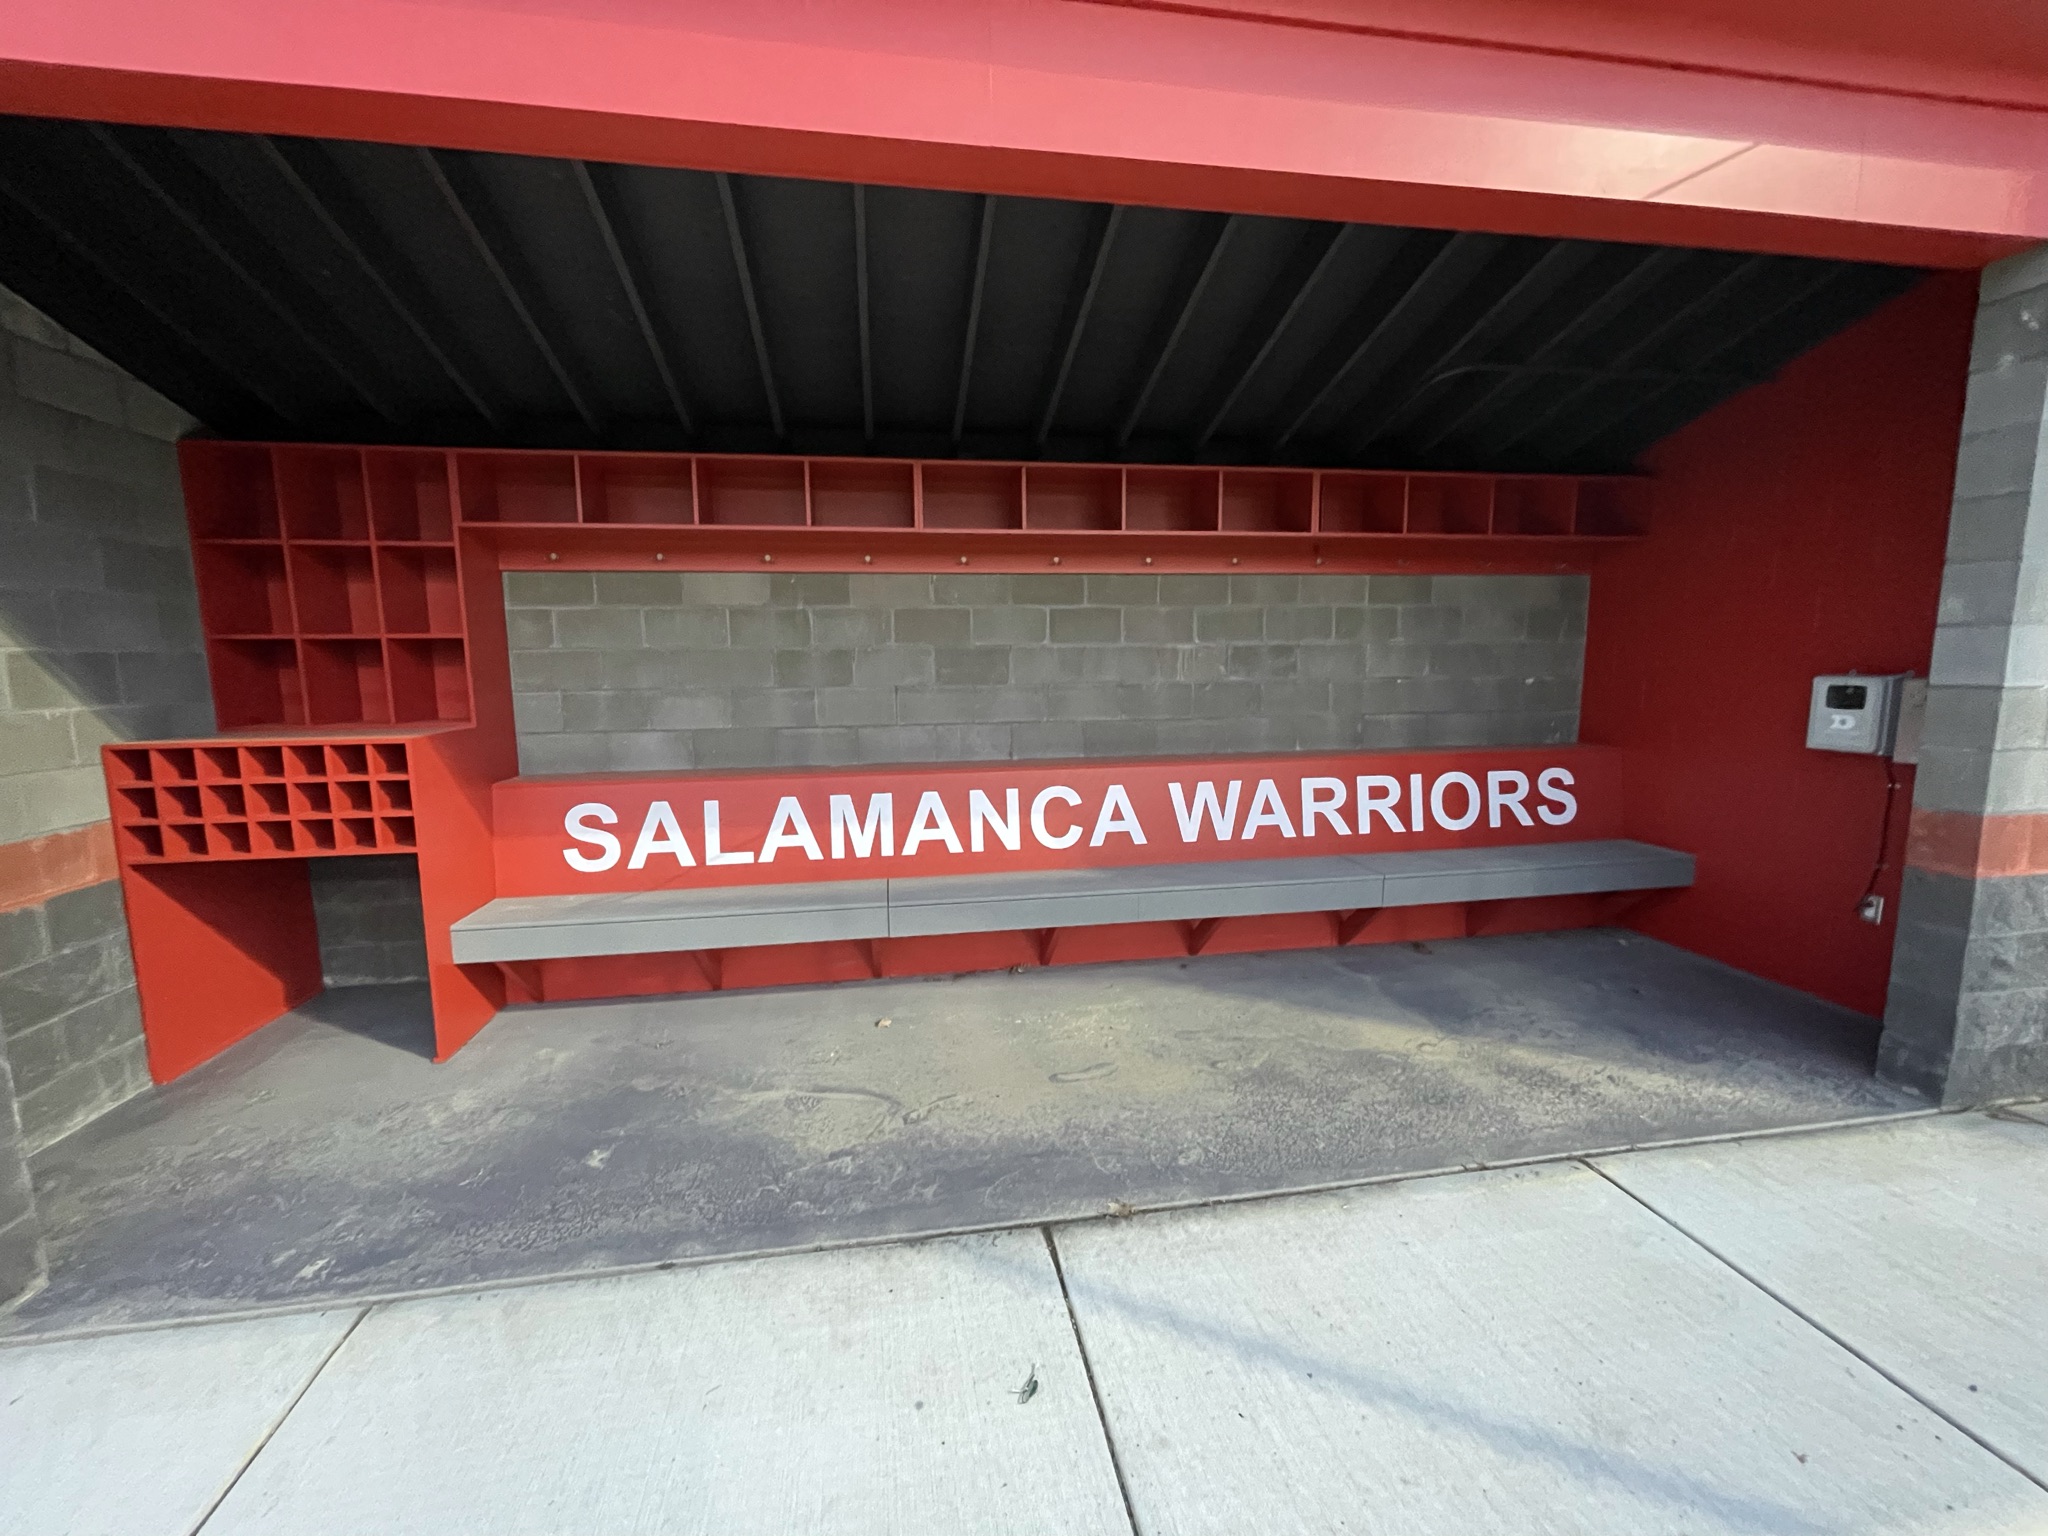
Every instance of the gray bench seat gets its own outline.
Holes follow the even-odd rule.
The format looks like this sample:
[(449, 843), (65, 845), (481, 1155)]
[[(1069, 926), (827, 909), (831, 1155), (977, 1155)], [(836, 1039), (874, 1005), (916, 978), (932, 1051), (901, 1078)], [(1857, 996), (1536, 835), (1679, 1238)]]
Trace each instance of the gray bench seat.
[(1671, 888), (1693, 883), (1693, 858), (1686, 854), (1632, 841), (1612, 840), (1524, 846), (900, 879), (495, 899), (452, 925), (454, 959), (470, 963), (710, 950), (790, 943), (1062, 928), (1137, 921), (1208, 921), (1221, 918)]

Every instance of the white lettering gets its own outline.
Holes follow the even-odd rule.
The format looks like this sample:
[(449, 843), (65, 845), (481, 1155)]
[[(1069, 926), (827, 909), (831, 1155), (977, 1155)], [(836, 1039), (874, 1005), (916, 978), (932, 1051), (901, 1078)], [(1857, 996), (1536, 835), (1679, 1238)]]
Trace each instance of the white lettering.
[(1011, 787), (1006, 790), (1006, 814), (999, 816), (992, 802), (981, 789), (972, 789), (969, 795), (970, 847), (976, 853), (984, 851), (984, 830), (992, 830), (1003, 847), (1010, 851), (1019, 851), (1021, 847), (1020, 797), (1018, 789)]
[(785, 796), (780, 799), (766, 834), (760, 854), (760, 863), (772, 862), (777, 852), (786, 847), (801, 848), (809, 859), (816, 861), (823, 860), (823, 855), (802, 808), (795, 796)]
[(1260, 781), (1253, 797), (1241, 836), (1241, 840), (1252, 840), (1257, 830), (1268, 826), (1276, 828), (1287, 838), (1295, 838), (1296, 831), (1283, 805), (1274, 780), (1265, 779)]
[(721, 849), (720, 804), (716, 799), (707, 799), (703, 804), (704, 827), (704, 839), (706, 847), (705, 863), (712, 866), (752, 864), (756, 856), (751, 852), (728, 852)]
[(852, 796), (842, 794), (832, 795), (829, 802), (831, 855), (834, 859), (845, 859), (849, 839), (856, 858), (866, 859), (873, 855), (879, 829), (883, 857), (895, 856), (892, 793), (881, 793), (870, 796), (865, 823), (856, 818)]
[(959, 854), (963, 852), (962, 845), (938, 792), (926, 790), (921, 797), (917, 810), (907, 831), (903, 847), (904, 857), (912, 856), (923, 841), (943, 842), (950, 853)]
[(1201, 821), (1205, 808), (1216, 838), (1225, 841), (1231, 840), (1235, 826), (1242, 781), (1234, 780), (1229, 783), (1226, 798), (1220, 806), (1214, 782), (1202, 781), (1197, 785), (1192, 810), (1186, 802), (1180, 782), (1169, 783), (1169, 789), (1184, 842), (1194, 842), (1200, 834)]
[(1341, 778), (1311, 777), (1301, 780), (1302, 832), (1305, 837), (1314, 837), (1316, 820), (1320, 817), (1327, 820), (1338, 835), (1349, 835), (1350, 829), (1340, 812), (1345, 802), (1347, 789)]
[(1536, 825), (1522, 803), (1530, 790), (1528, 776), (1518, 771), (1493, 770), (1487, 773), (1488, 799), (1488, 825), (1498, 829), (1502, 824), (1502, 808), (1507, 808), (1521, 825), (1532, 827)]
[(1410, 831), (1420, 832), (1425, 829), (1423, 777), (1420, 773), (1412, 773), (1409, 780), (1411, 813)]
[(1147, 839), (1124, 787), (1118, 783), (1108, 787), (1103, 804), (1090, 839), (1090, 847), (1101, 847), (1112, 832), (1121, 832), (1130, 837), (1135, 845), (1145, 845)]
[[(1430, 795), (1430, 811), (1439, 825), (1451, 830), (1460, 831), (1472, 825), (1477, 819), (1483, 806), (1483, 798), (1477, 781), (1470, 775), (1460, 772), (1453, 772), (1438, 777), (1432, 785)], [(1466, 808), (1461, 818), (1452, 818), (1445, 809), (1445, 790), (1452, 784), (1462, 788), (1466, 796)]]
[(564, 831), (577, 842), (591, 845), (602, 850), (594, 856), (572, 848), (563, 850), (563, 857), (572, 868), (582, 872), (600, 872), (614, 867), (620, 858), (621, 846), (617, 837), (611, 833), (591, 826), (592, 820), (614, 826), (619, 818), (610, 805), (594, 802), (586, 802), (572, 807), (565, 816)]
[(1045, 817), (1046, 806), (1050, 801), (1059, 800), (1071, 806), (1080, 806), (1083, 798), (1070, 787), (1055, 785), (1042, 790), (1033, 800), (1030, 815), (1031, 830), (1036, 840), (1044, 846), (1056, 849), (1064, 849), (1072, 846), (1082, 835), (1079, 825), (1072, 826), (1063, 835), (1055, 837), (1048, 830)]
[[(1546, 823), (1552, 825), (1565, 825), (1575, 818), (1578, 808), (1577, 797), (1561, 787), (1575, 782), (1573, 775), (1563, 767), (1552, 767), (1541, 772), (1537, 779), (1538, 792), (1548, 804), (1537, 806), (1537, 814)], [(1557, 810), (1550, 808), (1554, 804)]]
[[(628, 864), (628, 869), (639, 870), (645, 867), (651, 855), (658, 853), (671, 853), (680, 866), (695, 866), (696, 862), (670, 803), (664, 800), (657, 800), (650, 803)], [(707, 846), (716, 847), (714, 841)]]
[(1359, 775), (1356, 782), (1360, 835), (1370, 834), (1373, 815), (1379, 814), (1390, 831), (1399, 834), (1407, 832), (1397, 813), (1401, 793), (1399, 781), (1390, 775)]

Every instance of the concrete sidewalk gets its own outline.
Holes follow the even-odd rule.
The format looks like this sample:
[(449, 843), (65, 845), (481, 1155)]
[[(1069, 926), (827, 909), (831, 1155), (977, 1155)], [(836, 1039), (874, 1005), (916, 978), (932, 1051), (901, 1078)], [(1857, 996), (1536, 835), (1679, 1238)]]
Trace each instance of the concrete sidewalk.
[(1150, 1215), (0, 1346), (0, 1533), (327, 1536), (368, 1533), (940, 1532), (1513, 1532), (1968, 1533), (2048, 1531), (2048, 1111), (1946, 1116), (1449, 1175)]

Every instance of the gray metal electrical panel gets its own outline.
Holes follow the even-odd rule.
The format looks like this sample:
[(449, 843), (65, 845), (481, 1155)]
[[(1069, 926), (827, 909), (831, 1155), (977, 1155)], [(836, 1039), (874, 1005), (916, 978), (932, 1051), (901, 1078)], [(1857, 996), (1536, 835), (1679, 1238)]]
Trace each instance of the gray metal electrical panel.
[(1883, 756), (1890, 755), (1899, 720), (1901, 696), (1907, 675), (1847, 675), (1817, 676), (1812, 684), (1806, 746), (1820, 750)]

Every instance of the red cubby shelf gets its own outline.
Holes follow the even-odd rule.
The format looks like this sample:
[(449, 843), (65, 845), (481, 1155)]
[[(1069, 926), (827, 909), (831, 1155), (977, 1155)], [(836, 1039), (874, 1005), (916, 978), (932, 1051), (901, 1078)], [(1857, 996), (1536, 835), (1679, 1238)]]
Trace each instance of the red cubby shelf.
[[(196, 441), (181, 449), (202, 617), (213, 680), (217, 724), (224, 730), (310, 726), (339, 727), (463, 721), (472, 717), (453, 463), (443, 450), (245, 444)], [(564, 456), (540, 465), (515, 455), (506, 505), (524, 514), (534, 510), (530, 487), (567, 484), (573, 512), (575, 465)], [(494, 497), (492, 456), (481, 456), (481, 482)]]

